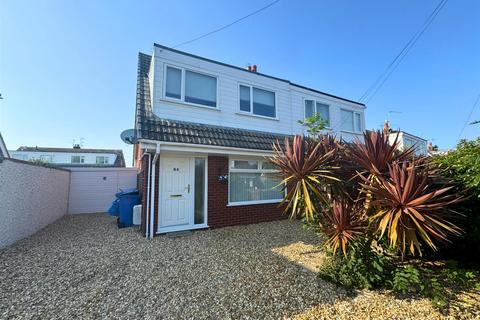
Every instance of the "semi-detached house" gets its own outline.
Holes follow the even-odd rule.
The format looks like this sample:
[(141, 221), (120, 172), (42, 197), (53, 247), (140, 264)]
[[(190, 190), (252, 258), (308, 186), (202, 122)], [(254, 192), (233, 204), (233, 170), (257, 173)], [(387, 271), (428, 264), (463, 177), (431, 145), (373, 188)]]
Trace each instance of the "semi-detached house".
[(138, 63), (137, 92), (135, 130), (138, 142), (134, 148), (134, 161), (139, 170), (139, 183), (142, 199), (142, 227), (146, 236), (173, 231), (219, 227), (268, 221), (283, 217), (282, 208), (277, 207), (284, 194), (277, 186), (281, 181), (266, 158), (272, 154), (272, 144), (278, 140), (283, 141), (286, 136), (305, 133), (298, 121), (317, 112), (329, 123), (326, 132), (333, 133), (348, 141), (361, 134), (364, 129), (364, 104), (296, 84), (290, 81), (257, 72), (256, 67), (242, 68), (155, 44), (152, 55), (140, 53)]

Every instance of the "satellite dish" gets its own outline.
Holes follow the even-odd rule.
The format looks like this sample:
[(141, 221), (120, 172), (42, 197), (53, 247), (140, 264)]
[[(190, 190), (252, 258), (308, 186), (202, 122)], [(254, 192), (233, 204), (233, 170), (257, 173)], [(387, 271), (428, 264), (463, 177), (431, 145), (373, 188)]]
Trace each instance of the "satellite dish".
[(122, 132), (120, 136), (122, 140), (123, 141), (127, 144), (137, 144), (138, 142), (136, 131), (135, 129), (127, 129)]

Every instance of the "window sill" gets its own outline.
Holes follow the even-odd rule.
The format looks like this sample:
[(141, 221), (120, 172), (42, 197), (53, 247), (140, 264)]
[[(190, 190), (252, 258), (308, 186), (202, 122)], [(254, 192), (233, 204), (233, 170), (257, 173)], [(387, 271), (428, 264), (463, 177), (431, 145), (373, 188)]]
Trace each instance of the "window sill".
[(243, 112), (239, 111), (235, 113), (238, 115), (252, 117), (264, 119), (276, 121), (280, 121), (279, 120), (276, 116), (275, 118), (266, 116), (258, 115), (246, 112)]
[(227, 207), (240, 206), (257, 205), (262, 204), (268, 204), (279, 203), (284, 199), (277, 199), (275, 200), (263, 200), (253, 201), (235, 202), (229, 202), (227, 205)]
[(158, 99), (162, 102), (165, 102), (172, 103), (180, 105), (189, 107), (189, 106), (206, 109), (214, 111), (221, 111), (220, 107), (212, 107), (198, 104), (186, 102), (180, 100), (174, 99), (164, 98), (160, 98), (162, 99)]

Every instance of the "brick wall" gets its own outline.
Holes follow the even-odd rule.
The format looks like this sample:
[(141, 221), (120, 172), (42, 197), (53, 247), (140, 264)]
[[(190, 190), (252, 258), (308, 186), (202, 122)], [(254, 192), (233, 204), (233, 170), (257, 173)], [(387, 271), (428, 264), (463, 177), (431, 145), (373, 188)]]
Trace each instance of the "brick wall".
[[(141, 169), (138, 175), (138, 187), (142, 203), (142, 213), (141, 230), (144, 235), (146, 231), (146, 215), (148, 211), (147, 204), (147, 199), (148, 177), (151, 174), (148, 170), (148, 156), (145, 156), (141, 161)], [(158, 186), (159, 176), (160, 160), (158, 157), (155, 170), (155, 187), (154, 222), (154, 232), (156, 232), (158, 224)], [(151, 155), (151, 161), (154, 158), (154, 154)], [(154, 182), (150, 181), (151, 185)]]
[(283, 214), (283, 208), (279, 208), (277, 203), (271, 204), (264, 204), (241, 206), (234, 206), (228, 207), (228, 184), (219, 182), (217, 176), (228, 174), (228, 157), (214, 156), (208, 156), (208, 223), (211, 228), (216, 228), (237, 225), (242, 225), (284, 219), (288, 216)]

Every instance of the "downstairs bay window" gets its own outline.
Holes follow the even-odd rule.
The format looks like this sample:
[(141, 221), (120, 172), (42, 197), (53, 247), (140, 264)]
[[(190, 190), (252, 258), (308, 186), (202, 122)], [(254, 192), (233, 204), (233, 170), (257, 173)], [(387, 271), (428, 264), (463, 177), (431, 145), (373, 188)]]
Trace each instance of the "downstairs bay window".
[(271, 203), (280, 202), (286, 193), (282, 190), (281, 183), (282, 179), (272, 165), (268, 161), (262, 160), (230, 160), (229, 171), (229, 205), (243, 204), (247, 205), (252, 204)]

